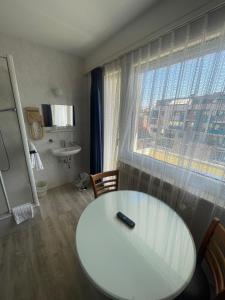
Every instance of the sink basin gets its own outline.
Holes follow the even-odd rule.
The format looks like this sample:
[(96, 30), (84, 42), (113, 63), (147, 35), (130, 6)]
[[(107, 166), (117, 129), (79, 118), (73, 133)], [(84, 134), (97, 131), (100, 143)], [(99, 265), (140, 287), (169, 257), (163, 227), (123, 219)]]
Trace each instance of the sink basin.
[(65, 157), (74, 155), (80, 152), (81, 151), (81, 147), (78, 145), (76, 145), (74, 146), (62, 148), (52, 149), (52, 153), (54, 156), (61, 157)]

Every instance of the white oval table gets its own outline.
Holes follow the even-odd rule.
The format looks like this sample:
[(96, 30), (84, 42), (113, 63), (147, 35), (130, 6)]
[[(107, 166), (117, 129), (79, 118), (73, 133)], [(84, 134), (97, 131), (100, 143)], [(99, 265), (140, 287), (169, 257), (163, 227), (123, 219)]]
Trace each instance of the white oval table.
[[(76, 235), (76, 247), (80, 263), (90, 279), (103, 293), (114, 299), (151, 300), (172, 299), (181, 293), (191, 280), (195, 268), (196, 258), (196, 252), (194, 243), (191, 235), (188, 229), (180, 217), (170, 208), (159, 200), (146, 194), (133, 191), (119, 191), (105, 194), (96, 199), (85, 209), (80, 218), (77, 226)], [(137, 224), (132, 230), (116, 218), (116, 213), (120, 211), (129, 217)]]

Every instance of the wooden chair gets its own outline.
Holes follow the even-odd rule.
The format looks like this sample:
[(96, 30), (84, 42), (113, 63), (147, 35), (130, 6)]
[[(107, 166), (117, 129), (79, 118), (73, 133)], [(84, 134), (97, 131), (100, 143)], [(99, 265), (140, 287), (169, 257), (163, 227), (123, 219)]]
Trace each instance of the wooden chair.
[(204, 259), (209, 267), (209, 271), (212, 273), (213, 281), (215, 288), (213, 299), (216, 300), (220, 300), (225, 299), (225, 227), (221, 224), (219, 219), (215, 218), (211, 223), (207, 231), (200, 247), (197, 259), (197, 264), (195, 272), (191, 282), (186, 289), (177, 299), (180, 300), (206, 300), (210, 299), (210, 291), (208, 279), (202, 269), (202, 263)]
[(114, 191), (118, 190), (119, 171), (118, 170), (115, 170), (111, 171), (100, 173), (94, 175), (90, 175), (91, 179), (92, 186), (94, 191), (95, 198), (105, 193)]

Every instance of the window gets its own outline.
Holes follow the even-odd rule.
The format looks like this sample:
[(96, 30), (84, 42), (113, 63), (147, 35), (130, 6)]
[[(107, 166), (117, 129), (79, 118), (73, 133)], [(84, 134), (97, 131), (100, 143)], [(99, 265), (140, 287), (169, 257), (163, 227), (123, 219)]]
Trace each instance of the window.
[(208, 54), (164, 67), (147, 70), (140, 76), (142, 83), (141, 95), (137, 117), (135, 135), (134, 152), (177, 166), (190, 169), (195, 172), (209, 176), (214, 178), (223, 180), (225, 168), (225, 95), (224, 91), (225, 65), (225, 50), (220, 53), (212, 53)]
[[(115, 117), (119, 133), (118, 160), (134, 167), (140, 171), (136, 184), (142, 184), (142, 172), (149, 173), (153, 177), (160, 179), (160, 184), (166, 182), (181, 189), (200, 197), (221, 205), (225, 204), (225, 86), (225, 7), (210, 12), (149, 42), (148, 44), (122, 56), (120, 60), (120, 101), (119, 118)], [(117, 89), (111, 89), (105, 85), (105, 92), (115, 96)], [(108, 147), (110, 159), (113, 150)], [(109, 120), (113, 119), (113, 113), (111, 113)]]

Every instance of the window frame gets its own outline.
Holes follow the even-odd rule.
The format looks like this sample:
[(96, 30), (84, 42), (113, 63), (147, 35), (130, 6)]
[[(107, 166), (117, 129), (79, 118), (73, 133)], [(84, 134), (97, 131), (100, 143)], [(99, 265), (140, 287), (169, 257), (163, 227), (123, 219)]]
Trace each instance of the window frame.
[[(211, 177), (209, 175), (200, 173), (194, 170), (185, 168), (181, 166), (174, 165), (164, 161), (162, 161), (147, 155), (135, 152), (134, 147), (136, 139), (135, 136), (137, 134), (136, 129), (138, 122), (138, 118), (139, 110), (133, 109), (130, 120), (130, 125), (126, 139), (125, 143), (126, 147), (120, 152), (119, 156), (119, 160), (132, 166), (151, 175), (159, 178), (161, 177), (160, 170), (165, 170), (166, 165), (166, 176), (163, 180), (169, 183), (187, 191), (197, 196), (201, 195), (200, 196), (205, 199), (211, 202), (215, 203), (215, 195), (219, 193), (225, 194), (225, 181), (217, 178)], [(179, 179), (185, 176), (189, 176), (188, 185), (182, 184)], [(216, 199), (218, 205), (223, 206), (223, 201), (219, 201), (222, 199)], [(136, 107), (140, 105), (141, 101), (140, 101), (133, 106)], [(138, 64), (133, 64), (131, 68), (136, 68)], [(151, 170), (158, 170), (158, 172), (154, 172)], [(159, 65), (156, 67), (160, 68), (162, 66)], [(181, 184), (177, 184), (178, 181)], [(143, 65), (140, 67), (143, 68)]]

